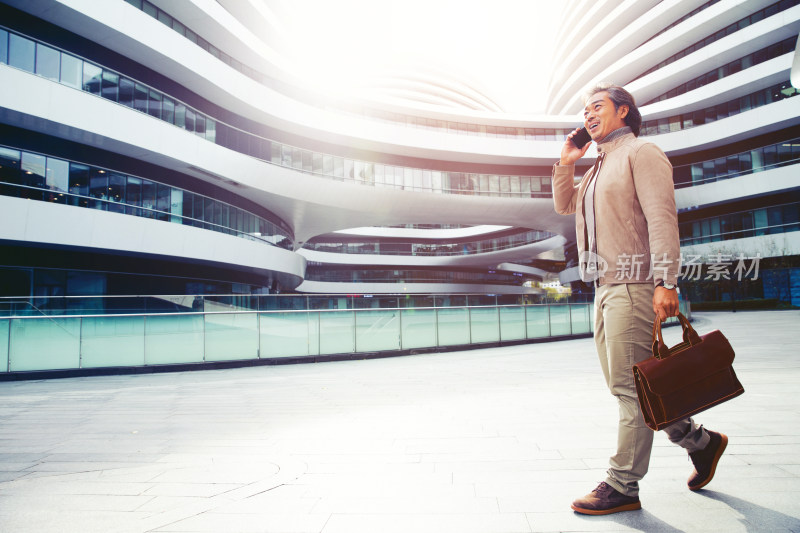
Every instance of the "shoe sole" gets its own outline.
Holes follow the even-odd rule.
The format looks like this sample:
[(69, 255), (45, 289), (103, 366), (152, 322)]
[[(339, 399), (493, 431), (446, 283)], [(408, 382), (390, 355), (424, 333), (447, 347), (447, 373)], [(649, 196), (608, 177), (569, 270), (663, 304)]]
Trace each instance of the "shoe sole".
[(719, 449), (716, 454), (713, 461), (709, 477), (702, 483), (698, 485), (693, 486), (689, 486), (690, 491), (696, 491), (701, 489), (711, 482), (715, 474), (716, 468), (719, 461), (728, 444), (728, 438), (725, 434), (721, 434), (721, 441)]
[(592, 515), (606, 515), (621, 512), (628, 511), (637, 510), (641, 509), (641, 502), (637, 502), (628, 504), (608, 509), (603, 510), (599, 510), (585, 509), (581, 508), (571, 505), (571, 508), (576, 512), (581, 514)]

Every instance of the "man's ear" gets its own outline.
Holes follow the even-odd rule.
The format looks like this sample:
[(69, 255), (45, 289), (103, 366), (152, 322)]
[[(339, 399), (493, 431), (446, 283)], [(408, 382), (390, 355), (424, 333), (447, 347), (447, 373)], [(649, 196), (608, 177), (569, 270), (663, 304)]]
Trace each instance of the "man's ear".
[(619, 116), (624, 119), (627, 115), (629, 111), (629, 106), (627, 105), (621, 105), (618, 110)]

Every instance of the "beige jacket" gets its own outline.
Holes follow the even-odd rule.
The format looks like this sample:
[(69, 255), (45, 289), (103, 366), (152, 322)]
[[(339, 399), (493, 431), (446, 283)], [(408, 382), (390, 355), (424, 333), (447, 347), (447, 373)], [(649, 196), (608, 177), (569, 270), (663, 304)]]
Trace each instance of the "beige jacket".
[[(598, 152), (605, 152), (595, 188), (595, 210), (597, 253), (609, 265), (598, 281), (599, 285), (607, 284), (660, 282), (677, 283), (680, 256), (679, 235), (671, 165), (665, 154), (655, 145), (628, 133), (609, 142), (598, 144)], [(556, 212), (563, 215), (576, 214), (576, 233), (579, 253), (587, 249), (583, 202), (587, 186), (594, 167), (588, 171), (578, 185), (574, 185), (574, 165), (556, 165), (553, 170), (552, 185)]]

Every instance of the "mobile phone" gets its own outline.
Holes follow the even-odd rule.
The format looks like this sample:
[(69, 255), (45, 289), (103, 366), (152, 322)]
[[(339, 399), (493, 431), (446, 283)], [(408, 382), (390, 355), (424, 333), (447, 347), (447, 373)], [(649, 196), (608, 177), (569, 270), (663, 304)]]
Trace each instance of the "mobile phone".
[(580, 149), (584, 147), (588, 143), (592, 141), (592, 139), (585, 127), (580, 129), (580, 131), (573, 136), (571, 140), (576, 147)]

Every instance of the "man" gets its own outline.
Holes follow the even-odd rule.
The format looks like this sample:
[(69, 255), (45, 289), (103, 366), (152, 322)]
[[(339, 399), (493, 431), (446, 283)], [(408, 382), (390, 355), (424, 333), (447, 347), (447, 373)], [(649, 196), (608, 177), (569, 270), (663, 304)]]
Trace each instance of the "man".
[[(639, 407), (632, 370), (632, 365), (651, 356), (653, 319), (663, 320), (678, 313), (677, 277), (679, 266), (679, 238), (671, 166), (665, 154), (654, 144), (638, 139), (641, 117), (631, 94), (619, 86), (602, 85), (588, 92), (584, 114), (584, 124), (597, 147), (599, 158), (576, 187), (574, 183), (574, 164), (586, 153), (591, 142), (579, 149), (571, 140), (579, 130), (569, 134), (553, 172), (552, 181), (555, 210), (562, 215), (575, 214), (577, 239), (582, 279), (595, 285), (594, 337), (603, 373), (610, 392), (617, 398), (620, 412), (617, 451), (611, 458), (606, 480), (588, 495), (573, 502), (572, 509), (581, 514), (601, 515), (641, 508), (638, 482), (647, 473), (654, 433), (646, 425)], [(728, 440), (725, 435), (707, 430), (687, 418), (664, 429), (670, 440), (688, 451), (695, 468), (688, 482), (689, 490), (698, 490), (710, 482)]]

